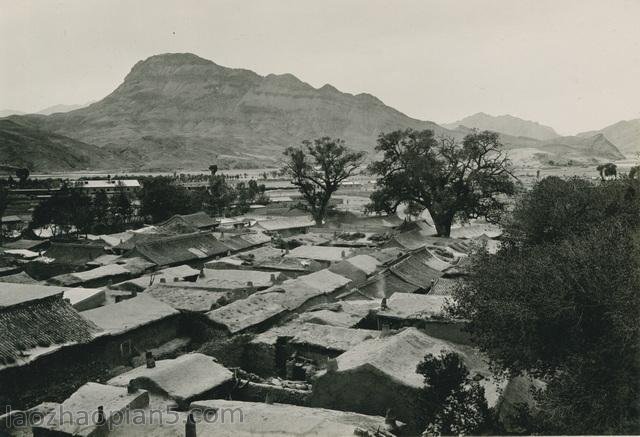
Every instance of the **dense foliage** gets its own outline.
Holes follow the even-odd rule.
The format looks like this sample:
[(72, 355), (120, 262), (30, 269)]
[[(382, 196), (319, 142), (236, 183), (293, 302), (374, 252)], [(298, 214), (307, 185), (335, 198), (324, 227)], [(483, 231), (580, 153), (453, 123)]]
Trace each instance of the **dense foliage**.
[(538, 183), (517, 205), (506, 227), (504, 244), (497, 254), (479, 253), (474, 257), (466, 286), (457, 291), (455, 312), (470, 321), (469, 328), (478, 346), (487, 353), (495, 367), (513, 374), (526, 373), (545, 380), (547, 387), (538, 397), (538, 408), (527, 422), (534, 432), (565, 434), (640, 433), (640, 391), (638, 380), (640, 373), (640, 198), (639, 181), (625, 179), (597, 184), (576, 179), (547, 178)]
[(418, 366), (416, 372), (424, 377), (424, 387), (421, 392), (420, 400), (423, 414), (418, 420), (419, 429), (425, 429), (426, 435), (478, 435), (493, 429), (493, 411), (488, 407), (483, 387), (471, 377), (468, 370), (458, 354), (443, 351), (438, 358), (429, 353)]
[(382, 159), (371, 164), (368, 169), (377, 177), (378, 188), (371, 196), (370, 211), (394, 213), (401, 204), (408, 204), (411, 211), (428, 209), (439, 236), (449, 236), (452, 223), (456, 219), (464, 220), (480, 217), (494, 219), (503, 209), (500, 194), (514, 194), (514, 185), (507, 158), (503, 153), (498, 134), (486, 131), (467, 135), (461, 144), (450, 138), (436, 139), (432, 130), (417, 131), (406, 129), (380, 135), (375, 151), (383, 155)]
[(343, 181), (353, 174), (356, 169), (362, 164), (364, 153), (351, 151), (342, 140), (324, 137), (312, 141), (304, 141), (302, 148), (289, 147), (285, 152), (286, 160), (283, 172), (292, 179), (292, 183), (298, 188), (305, 202), (304, 206), (311, 214), (318, 225), (322, 225), (329, 208), (331, 196), (336, 192)]

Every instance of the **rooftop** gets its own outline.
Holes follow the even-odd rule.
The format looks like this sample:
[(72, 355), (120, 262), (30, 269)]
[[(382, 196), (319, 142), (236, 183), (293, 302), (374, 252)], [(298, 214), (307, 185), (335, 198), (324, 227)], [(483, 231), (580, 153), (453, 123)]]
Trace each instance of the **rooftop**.
[(172, 283), (162, 284), (156, 283), (145, 290), (145, 294), (148, 294), (157, 300), (162, 302), (178, 310), (185, 311), (204, 312), (209, 311), (218, 306), (218, 303), (227, 296), (227, 292), (217, 292), (194, 287), (181, 287), (179, 283)]
[(384, 310), (380, 310), (377, 312), (380, 316), (391, 317), (401, 319), (442, 319), (444, 316), (444, 311), (446, 296), (438, 296), (404, 293), (397, 293), (388, 298), (388, 309)]
[(135, 297), (113, 304), (82, 312), (82, 316), (104, 330), (113, 335), (120, 334), (163, 319), (180, 313), (170, 306), (150, 296), (144, 294), (140, 294)]
[(155, 368), (148, 368), (144, 365), (117, 376), (108, 381), (108, 384), (116, 386), (127, 386), (132, 380), (136, 387), (146, 389), (150, 391), (160, 391), (176, 401), (181, 402), (194, 398), (218, 387), (232, 379), (233, 373), (215, 361), (212, 357), (197, 353), (188, 353), (175, 359), (157, 360)]
[(284, 256), (287, 257), (310, 259), (320, 261), (339, 261), (352, 255), (352, 249), (339, 247), (321, 246), (305, 246), (296, 247)]

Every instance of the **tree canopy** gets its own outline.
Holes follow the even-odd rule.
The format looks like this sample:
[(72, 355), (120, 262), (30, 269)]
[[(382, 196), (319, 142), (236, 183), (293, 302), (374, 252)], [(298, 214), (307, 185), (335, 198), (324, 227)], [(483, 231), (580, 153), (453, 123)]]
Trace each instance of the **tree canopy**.
[(305, 202), (305, 206), (310, 212), (317, 224), (321, 225), (329, 210), (331, 196), (336, 192), (343, 181), (353, 174), (363, 161), (364, 153), (350, 150), (343, 140), (323, 137), (310, 141), (303, 141), (303, 147), (298, 148), (290, 147), (285, 151), (286, 161), (283, 171), (292, 179), (292, 183), (298, 188)]
[(509, 162), (502, 149), (498, 134), (490, 132), (475, 132), (466, 136), (461, 144), (450, 138), (435, 138), (432, 130), (418, 131), (407, 129), (380, 135), (375, 151), (382, 154), (382, 159), (371, 164), (368, 169), (378, 177), (376, 190), (371, 196), (369, 211), (394, 213), (401, 204), (408, 204), (412, 211), (421, 208), (429, 211), (439, 236), (448, 236), (454, 219), (466, 220), (479, 217), (495, 220), (504, 207), (499, 195), (515, 193), (514, 179), (509, 169)]
[(640, 234), (640, 184), (630, 179), (594, 183), (586, 181), (547, 178), (538, 183), (517, 205), (512, 217), (505, 225), (505, 242), (495, 256), (481, 251), (473, 257), (466, 284), (455, 292), (454, 314), (469, 320), (469, 329), (476, 343), (490, 358), (496, 369), (516, 374), (523, 373), (543, 379), (548, 386), (538, 397), (539, 407), (534, 420), (528, 421), (540, 427), (535, 432), (562, 434), (638, 433), (640, 429), (640, 388), (637, 383), (640, 372)]

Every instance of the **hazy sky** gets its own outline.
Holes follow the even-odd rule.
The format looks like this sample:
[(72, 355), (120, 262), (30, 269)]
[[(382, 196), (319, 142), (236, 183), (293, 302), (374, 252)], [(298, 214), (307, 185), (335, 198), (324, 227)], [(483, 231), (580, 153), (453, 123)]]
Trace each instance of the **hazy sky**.
[(640, 117), (640, 0), (529, 0), (384, 0), (347, 0), (323, 1), (286, 0), (226, 1), (100, 0), (55, 1), (0, 0), (0, 108), (35, 111), (54, 104), (82, 103), (103, 98), (120, 83), (136, 61), (155, 54), (170, 52), (191, 52), (225, 66), (249, 68), (261, 74), (290, 72), (317, 88), (329, 82), (340, 90), (353, 93), (368, 92), (412, 117), (446, 123), (480, 111), (496, 115), (507, 113), (546, 124), (565, 134), (603, 127), (616, 121)]

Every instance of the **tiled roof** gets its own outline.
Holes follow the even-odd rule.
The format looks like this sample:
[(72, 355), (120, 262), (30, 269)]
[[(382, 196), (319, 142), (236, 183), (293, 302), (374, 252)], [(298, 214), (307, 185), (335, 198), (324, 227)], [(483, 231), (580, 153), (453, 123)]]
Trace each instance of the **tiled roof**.
[(415, 285), (421, 288), (429, 288), (434, 280), (436, 280), (443, 274), (422, 263), (420, 259), (411, 255), (388, 267), (392, 272), (407, 282)]
[(283, 230), (300, 228), (309, 227), (315, 226), (315, 222), (310, 218), (306, 216), (296, 216), (294, 217), (285, 217), (263, 220), (258, 222), (256, 226), (260, 227), (268, 231), (278, 231)]
[(56, 289), (46, 293), (42, 293), (40, 298), (34, 298), (32, 291), (30, 300), (26, 296), (21, 299), (4, 299), (0, 312), (0, 367), (11, 365), (19, 365), (27, 362), (44, 353), (49, 352), (67, 344), (90, 342), (100, 330), (94, 324), (84, 318), (66, 302), (62, 298), (62, 291), (54, 287), (50, 287)]
[(291, 250), (285, 257), (309, 259), (320, 261), (340, 261), (353, 253), (353, 250), (348, 248), (323, 246), (305, 246), (307, 245), (297, 247)]
[(75, 243), (52, 243), (45, 253), (45, 257), (54, 259), (54, 263), (79, 266), (83, 266), (88, 262), (106, 253), (104, 252), (104, 244), (89, 243), (85, 244)]
[(462, 280), (458, 278), (454, 279), (450, 278), (439, 278), (432, 288), (428, 294), (431, 295), (439, 295), (443, 296), (452, 295), (454, 290), (461, 284)]
[(205, 259), (218, 255), (227, 253), (231, 249), (208, 233), (194, 233), (164, 238), (152, 241), (136, 244), (135, 249), (141, 255), (160, 266), (183, 263), (199, 259)]
[(414, 293), (420, 290), (422, 287), (404, 280), (389, 270), (385, 270), (371, 278), (363, 285), (359, 287), (359, 291), (370, 298), (380, 299), (385, 297), (389, 297), (395, 293)]

